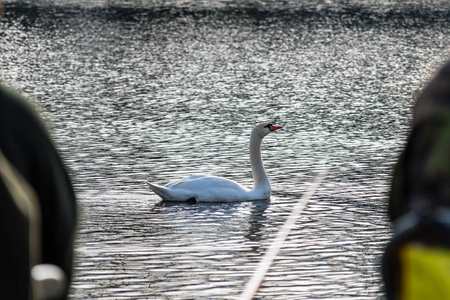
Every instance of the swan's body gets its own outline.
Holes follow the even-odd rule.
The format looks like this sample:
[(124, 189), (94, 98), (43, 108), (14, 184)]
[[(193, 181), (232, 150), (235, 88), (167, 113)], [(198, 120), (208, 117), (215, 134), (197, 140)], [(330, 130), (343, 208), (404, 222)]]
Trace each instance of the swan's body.
[(250, 200), (262, 200), (269, 199), (271, 191), (270, 183), (265, 172), (261, 156), (261, 143), (263, 138), (271, 132), (283, 127), (280, 126), (273, 126), (272, 124), (262, 123), (255, 126), (251, 132), (249, 148), (250, 152), (250, 160), (254, 181), (254, 188), (250, 190), (243, 186), (231, 180), (214, 176), (200, 174), (187, 177), (170, 183), (163, 186), (161, 186), (147, 182), (151, 190), (152, 190), (164, 200), (173, 201), (217, 202), (247, 201)]

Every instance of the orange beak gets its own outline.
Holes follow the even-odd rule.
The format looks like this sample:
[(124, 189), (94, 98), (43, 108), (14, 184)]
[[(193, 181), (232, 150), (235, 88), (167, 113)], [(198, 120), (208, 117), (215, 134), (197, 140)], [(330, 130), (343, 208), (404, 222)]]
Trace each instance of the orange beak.
[(269, 129), (272, 131), (274, 131), (282, 128), (282, 126), (278, 126), (270, 125)]

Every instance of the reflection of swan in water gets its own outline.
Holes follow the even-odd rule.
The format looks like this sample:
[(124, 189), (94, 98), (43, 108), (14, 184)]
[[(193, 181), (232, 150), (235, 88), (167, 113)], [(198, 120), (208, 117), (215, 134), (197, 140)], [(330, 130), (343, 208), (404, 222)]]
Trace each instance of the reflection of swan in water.
[[(157, 230), (162, 236), (167, 235), (181, 234), (186, 239), (192, 238), (196, 240), (202, 240), (202, 244), (213, 239), (216, 246), (219, 244), (228, 243), (231, 241), (241, 241), (241, 238), (251, 243), (248, 244), (239, 242), (238, 244), (231, 243), (232, 247), (250, 247), (252, 252), (257, 252), (261, 245), (259, 242), (267, 238), (267, 231), (265, 230), (268, 221), (267, 210), (271, 202), (267, 200), (258, 200), (247, 202), (209, 203), (202, 203), (194, 205), (187, 205), (182, 202), (178, 202), (162, 201), (154, 203), (145, 219), (151, 221), (149, 224), (158, 228)], [(221, 226), (210, 226), (213, 224)]]
[(261, 156), (261, 143), (263, 138), (270, 133), (283, 127), (266, 123), (262, 123), (255, 126), (251, 132), (249, 148), (250, 152), (250, 160), (254, 181), (254, 188), (250, 190), (235, 182), (227, 179), (203, 174), (189, 176), (177, 181), (172, 182), (164, 186), (161, 186), (148, 182), (149, 187), (164, 200), (175, 201), (210, 202), (225, 202), (269, 199), (271, 190), (269, 181), (265, 172)]
[[(263, 230), (265, 226), (267, 220), (266, 211), (269, 205), (269, 201), (254, 201), (252, 206), (250, 207), (249, 224), (248, 231), (245, 235), (246, 238), (254, 242), (258, 242), (262, 240), (264, 234)], [(252, 247), (252, 251), (257, 251), (260, 245), (259, 242), (257, 245)]]

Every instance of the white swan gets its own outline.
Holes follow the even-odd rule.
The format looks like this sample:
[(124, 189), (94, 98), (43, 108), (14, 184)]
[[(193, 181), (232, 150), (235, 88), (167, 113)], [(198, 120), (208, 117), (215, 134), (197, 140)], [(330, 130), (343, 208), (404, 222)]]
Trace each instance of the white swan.
[(180, 180), (169, 183), (164, 186), (160, 186), (147, 181), (150, 188), (152, 190), (164, 200), (173, 201), (204, 202), (225, 202), (269, 199), (271, 191), (269, 180), (265, 172), (261, 156), (261, 143), (263, 138), (271, 132), (283, 127), (266, 123), (262, 123), (255, 126), (251, 132), (249, 145), (250, 155), (250, 160), (254, 182), (254, 188), (250, 190), (243, 186), (233, 181), (227, 179), (214, 176), (200, 174), (187, 177)]

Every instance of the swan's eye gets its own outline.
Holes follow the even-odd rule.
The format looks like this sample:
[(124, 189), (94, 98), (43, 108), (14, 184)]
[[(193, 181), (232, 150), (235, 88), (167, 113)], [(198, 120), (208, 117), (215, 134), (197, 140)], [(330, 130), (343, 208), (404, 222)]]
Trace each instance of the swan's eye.
[(283, 127), (281, 126), (275, 126), (270, 123), (266, 125), (265, 128), (267, 127), (270, 131), (274, 131), (279, 129)]

